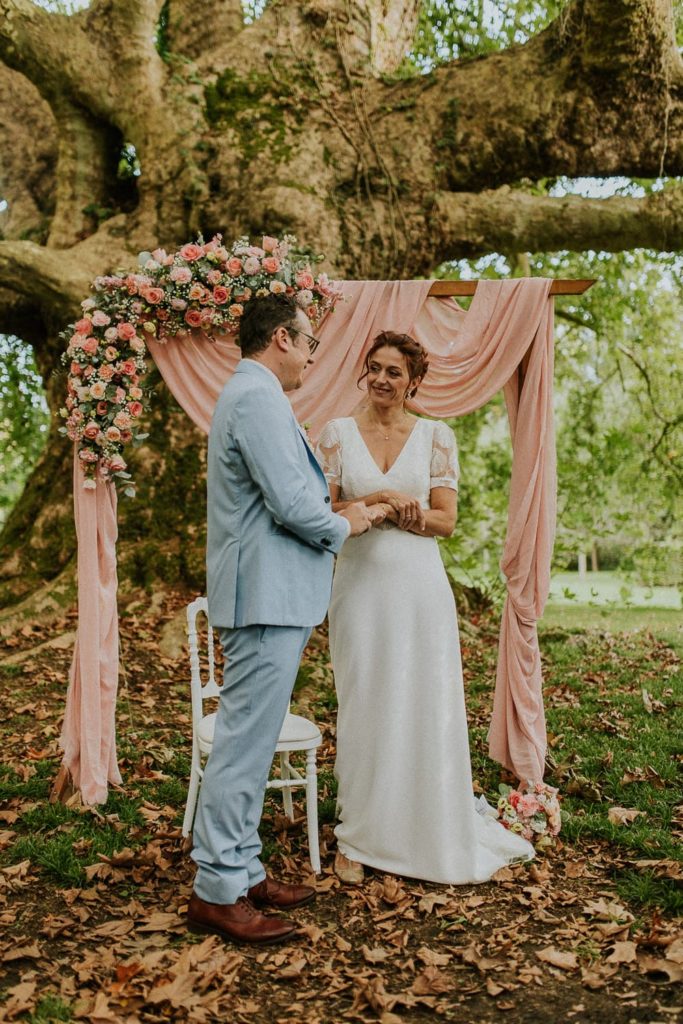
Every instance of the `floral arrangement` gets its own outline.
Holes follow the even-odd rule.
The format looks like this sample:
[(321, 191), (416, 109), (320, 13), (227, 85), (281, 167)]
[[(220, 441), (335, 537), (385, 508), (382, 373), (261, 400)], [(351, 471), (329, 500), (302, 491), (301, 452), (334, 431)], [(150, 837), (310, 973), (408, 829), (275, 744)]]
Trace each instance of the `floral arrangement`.
[(62, 361), (68, 368), (67, 399), (60, 413), (66, 422), (61, 432), (77, 443), (86, 489), (95, 488), (97, 475), (123, 485), (125, 494), (133, 497), (135, 492), (123, 453), (127, 443), (139, 444), (148, 436), (138, 431), (137, 422), (149, 403), (149, 390), (141, 386), (147, 348), (144, 335), (154, 336), (160, 343), (198, 329), (209, 336), (215, 333), (237, 334), (245, 302), (254, 295), (291, 294), (313, 323), (317, 325), (342, 295), (323, 273), (315, 277), (311, 265), (321, 259), (299, 252), (295, 236), (263, 237), (261, 246), (251, 245), (247, 237), (240, 238), (227, 250), (218, 234), (206, 244), (201, 237), (170, 254), (163, 249), (139, 254), (140, 272), (97, 277), (92, 286), (94, 294), (82, 303), (83, 316), (62, 333), (67, 345)]
[(499, 787), (500, 796), (497, 805), (499, 819), (504, 826), (541, 848), (552, 845), (552, 839), (559, 833), (561, 825), (561, 814), (558, 796), (558, 790), (541, 782), (535, 783), (529, 782), (517, 789), (502, 783)]

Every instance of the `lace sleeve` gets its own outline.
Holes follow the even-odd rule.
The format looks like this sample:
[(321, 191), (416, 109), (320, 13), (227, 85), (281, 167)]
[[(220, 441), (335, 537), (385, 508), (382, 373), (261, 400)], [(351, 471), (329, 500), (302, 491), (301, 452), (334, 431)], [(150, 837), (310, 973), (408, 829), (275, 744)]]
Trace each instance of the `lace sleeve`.
[(315, 454), (329, 484), (341, 486), (342, 468), (342, 450), (340, 434), (336, 423), (334, 420), (327, 423), (321, 433), (316, 447)]
[(430, 488), (447, 487), (458, 491), (459, 467), (456, 441), (452, 430), (445, 422), (437, 421), (434, 425), (430, 474)]

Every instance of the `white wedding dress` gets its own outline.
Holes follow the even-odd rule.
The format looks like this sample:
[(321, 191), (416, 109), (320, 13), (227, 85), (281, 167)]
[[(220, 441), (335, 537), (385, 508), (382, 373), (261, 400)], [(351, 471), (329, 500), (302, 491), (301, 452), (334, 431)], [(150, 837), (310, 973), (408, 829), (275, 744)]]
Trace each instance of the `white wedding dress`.
[[(454, 600), (435, 538), (420, 537), (387, 524), (346, 542), (337, 560), (329, 615), (331, 655), (339, 704), (337, 731), (338, 824), (335, 830), (340, 851), (351, 859), (380, 870), (441, 883), (463, 884), (485, 881), (510, 861), (533, 858), (533, 847), (489, 816), (478, 812), (473, 793), (458, 630)], [(445, 423), (418, 419), (398, 458), (386, 474), (377, 467), (352, 417), (328, 422), (318, 442), (318, 455), (329, 482), (340, 485), (340, 500), (349, 500), (388, 488), (418, 497), (423, 508), (428, 508), (431, 487), (457, 488), (458, 466), (453, 433)]]

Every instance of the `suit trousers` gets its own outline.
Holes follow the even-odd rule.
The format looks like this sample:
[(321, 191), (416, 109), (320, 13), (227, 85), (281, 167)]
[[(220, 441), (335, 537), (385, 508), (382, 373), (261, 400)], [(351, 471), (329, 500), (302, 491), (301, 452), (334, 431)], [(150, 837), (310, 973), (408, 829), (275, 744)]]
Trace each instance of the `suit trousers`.
[(194, 828), (192, 857), (199, 866), (193, 889), (202, 900), (217, 904), (232, 904), (265, 877), (265, 870), (259, 858), (262, 846), (258, 832), (266, 785), (280, 732), (288, 707), (302, 654), (311, 632), (310, 627), (251, 625), (238, 628), (218, 628), (224, 654), (224, 674), (212, 748), (203, 776)]

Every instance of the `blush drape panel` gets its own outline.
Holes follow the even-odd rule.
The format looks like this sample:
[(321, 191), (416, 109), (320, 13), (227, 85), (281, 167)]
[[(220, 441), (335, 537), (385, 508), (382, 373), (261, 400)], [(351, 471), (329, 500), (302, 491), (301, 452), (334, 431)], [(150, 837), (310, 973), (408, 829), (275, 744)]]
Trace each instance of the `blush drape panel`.
[[(503, 388), (510, 422), (513, 456), (507, 533), (501, 563), (508, 591), (501, 624), (500, 647), (489, 747), (491, 755), (523, 780), (539, 781), (543, 778), (546, 740), (536, 622), (546, 602), (555, 522), (555, 453), (552, 402), (553, 346), (553, 306), (548, 278), (479, 282), (468, 312), (451, 300), (427, 299), (431, 281), (343, 283), (344, 298), (318, 331), (322, 342), (301, 388), (290, 397), (299, 422), (308, 422), (314, 440), (328, 419), (349, 415), (363, 397), (356, 384), (370, 340), (383, 329), (411, 333), (430, 351), (429, 371), (413, 405), (414, 411), (445, 419), (475, 410)], [(114, 740), (114, 706), (117, 657), (115, 541), (116, 535), (113, 488), (98, 481), (97, 491), (83, 491), (79, 466), (75, 470), (75, 500), (78, 520), (80, 621), (62, 740), (66, 763), (87, 804), (106, 798), (106, 779), (118, 781)], [(198, 427), (208, 433), (215, 400), (240, 358), (233, 340), (221, 337), (210, 341), (202, 335), (165, 342), (149, 341), (150, 351), (171, 392)]]

